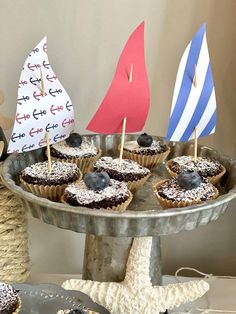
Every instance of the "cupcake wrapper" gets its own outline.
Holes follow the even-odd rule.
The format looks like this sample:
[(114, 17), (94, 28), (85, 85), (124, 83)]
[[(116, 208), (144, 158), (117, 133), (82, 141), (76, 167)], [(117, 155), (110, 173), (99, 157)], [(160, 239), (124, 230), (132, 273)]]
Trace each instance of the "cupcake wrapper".
[[(92, 168), (94, 163), (100, 158), (101, 154), (101, 150), (99, 147), (97, 155), (91, 157), (79, 158), (73, 157), (75, 158), (65, 158), (51, 157), (52, 160), (59, 160), (62, 162), (66, 162), (73, 163), (77, 164), (77, 167), (81, 170), (82, 174), (86, 174), (84, 173), (91, 171)], [(45, 151), (46, 157), (47, 155), (47, 151)]]
[[(30, 184), (26, 182), (20, 177), (20, 181), (24, 189), (30, 192), (35, 195), (46, 198), (52, 201), (60, 201), (61, 197), (63, 194), (65, 189), (68, 185), (69, 184), (57, 185), (48, 186), (50, 185), (43, 186), (45, 185)], [(68, 184), (73, 183), (80, 181), (82, 179), (82, 175), (80, 171), (80, 177), (75, 182), (71, 182)]]
[[(131, 202), (133, 197), (132, 193), (129, 190), (129, 196), (127, 200), (120, 204), (116, 206), (104, 208), (99, 208), (101, 209), (94, 208), (94, 210), (104, 210), (120, 212), (124, 212), (127, 208)], [(64, 199), (63, 195), (61, 198), (61, 202), (65, 204), (69, 205)]]
[(126, 182), (127, 184), (128, 189), (133, 193), (135, 193), (138, 189), (142, 187), (147, 180), (149, 178), (150, 174), (147, 174), (146, 176), (138, 180), (130, 181)]
[[(202, 203), (204, 202), (200, 200), (198, 201), (175, 201), (169, 200), (160, 196), (158, 192), (158, 188), (159, 188), (161, 184), (162, 184), (167, 180), (160, 180), (154, 187), (154, 192), (160, 204), (163, 209), (174, 208), (180, 208), (190, 206), (196, 204)], [(210, 199), (215, 199), (219, 196), (219, 192), (217, 188), (215, 187), (213, 187), (215, 192), (214, 196)]]
[[(222, 165), (221, 166), (221, 172), (218, 174), (214, 176), (208, 176), (207, 179), (214, 185), (218, 184), (225, 173), (226, 172), (226, 168)], [(170, 176), (174, 178), (177, 177), (178, 174), (172, 171), (171, 169), (171, 165), (174, 159), (172, 159), (168, 160), (165, 164), (165, 166)]]
[[(168, 146), (168, 149), (164, 152), (159, 154), (153, 155), (143, 155), (134, 153), (124, 150), (123, 151), (123, 158), (128, 159), (130, 159), (137, 162), (141, 165), (149, 169), (157, 167), (158, 165), (164, 161), (169, 154), (170, 153), (170, 149)], [(120, 151), (120, 144), (118, 148)]]
[(172, 171), (171, 169), (171, 165), (173, 161), (173, 159), (171, 159), (165, 162), (165, 166), (170, 176), (173, 178), (177, 177), (178, 174)]
[(214, 185), (217, 185), (221, 180), (221, 179), (225, 173), (226, 172), (226, 168), (222, 165), (221, 164), (221, 169), (222, 169), (220, 173), (214, 176), (210, 177), (208, 177), (209, 181)]
[(21, 306), (21, 300), (19, 296), (17, 297), (18, 301), (17, 308), (15, 310), (12, 314), (18, 314), (20, 312)]

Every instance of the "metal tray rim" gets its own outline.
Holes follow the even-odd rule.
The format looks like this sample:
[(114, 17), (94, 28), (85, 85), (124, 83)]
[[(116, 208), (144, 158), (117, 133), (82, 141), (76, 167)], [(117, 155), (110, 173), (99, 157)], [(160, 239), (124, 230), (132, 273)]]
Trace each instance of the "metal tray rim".
[[(24, 190), (19, 186), (15, 184), (14, 180), (12, 180), (8, 171), (11, 163), (15, 158), (16, 154), (12, 154), (5, 160), (2, 166), (1, 173), (2, 180), (6, 186), (20, 197), (30, 202), (35, 202), (39, 205), (44, 207), (51, 208), (58, 211), (65, 211), (65, 209), (75, 214), (86, 216), (96, 216), (109, 218), (117, 218), (115, 217), (124, 218), (134, 219), (149, 218), (157, 218), (174, 216), (178, 215), (182, 215), (199, 212), (211, 208), (216, 207), (226, 202), (229, 202), (236, 197), (236, 184), (229, 190), (227, 194), (221, 195), (215, 200), (209, 201), (196, 205), (189, 206), (185, 208), (176, 208), (161, 210), (150, 209), (145, 211), (134, 211), (128, 210), (122, 213), (118, 213), (114, 211), (97, 210), (91, 209), (84, 207), (75, 207), (67, 205), (60, 203), (53, 202), (43, 198), (38, 197)], [(225, 158), (236, 165), (236, 161), (226, 155), (221, 155), (222, 158)], [(204, 148), (210, 149), (214, 152), (218, 152), (216, 150), (210, 147), (203, 145), (199, 145), (199, 147)]]

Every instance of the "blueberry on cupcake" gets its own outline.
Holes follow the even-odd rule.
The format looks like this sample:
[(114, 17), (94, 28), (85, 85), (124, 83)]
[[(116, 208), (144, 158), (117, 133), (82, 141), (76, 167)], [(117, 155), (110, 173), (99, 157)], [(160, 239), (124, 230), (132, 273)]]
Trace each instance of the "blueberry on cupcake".
[(152, 136), (147, 134), (148, 133), (144, 133), (142, 134), (137, 138), (137, 142), (140, 147), (150, 147), (152, 145), (153, 141), (153, 140)]
[(82, 143), (83, 140), (81, 135), (77, 133), (71, 133), (69, 137), (65, 140), (67, 145), (71, 147), (80, 147)]
[(128, 159), (122, 159), (121, 165), (118, 158), (113, 159), (112, 157), (104, 156), (97, 160), (94, 166), (94, 170), (99, 172), (104, 171), (108, 173), (111, 178), (126, 183), (129, 189), (132, 193), (136, 192), (146, 181), (150, 175), (150, 170), (142, 166), (138, 163), (132, 160)]
[(154, 138), (146, 133), (144, 133), (138, 136), (137, 141), (129, 141), (125, 142), (124, 147), (123, 154), (124, 158), (130, 159), (135, 161), (145, 167), (149, 168), (156, 168), (159, 164), (163, 162), (170, 152), (170, 148), (160, 140)]
[(77, 183), (69, 186), (65, 189), (62, 199), (63, 202), (73, 206), (85, 207), (100, 210), (112, 210), (121, 212), (125, 210), (131, 201), (132, 199), (132, 194), (128, 189), (126, 184), (110, 178), (106, 172), (93, 172), (85, 174), (84, 179)]
[(188, 170), (181, 173), (175, 178), (160, 181), (154, 186), (156, 196), (162, 208), (169, 208), (184, 207), (193, 205), (217, 198), (219, 194), (218, 190), (210, 183), (208, 179), (202, 177), (195, 171)]
[(88, 172), (92, 167), (95, 161), (99, 158), (101, 154), (101, 150), (94, 145), (88, 137), (83, 137), (77, 133), (71, 133), (69, 137), (65, 140), (52, 145), (51, 146), (51, 155), (52, 159), (57, 159), (61, 161), (71, 162), (72, 163), (76, 163), (80, 170), (84, 173)]
[(183, 171), (187, 171), (188, 170), (193, 171), (197, 171), (200, 176), (206, 178), (210, 179), (209, 180), (212, 184), (216, 184), (219, 182), (226, 171), (225, 166), (221, 165), (219, 161), (204, 157), (198, 157), (195, 163), (193, 156), (179, 156), (174, 158), (167, 161), (165, 165), (167, 170), (171, 177), (175, 177)]

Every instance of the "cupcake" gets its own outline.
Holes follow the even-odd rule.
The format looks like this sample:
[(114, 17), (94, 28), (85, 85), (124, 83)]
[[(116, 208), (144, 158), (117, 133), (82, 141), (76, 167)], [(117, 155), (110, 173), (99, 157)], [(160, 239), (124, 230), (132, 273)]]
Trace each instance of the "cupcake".
[(214, 199), (218, 197), (219, 193), (217, 189), (213, 185), (207, 178), (203, 178), (195, 171), (186, 171), (181, 173), (175, 178), (160, 181), (156, 184), (155, 189), (155, 193), (158, 200), (162, 208), (175, 208), (189, 206), (201, 203), (205, 201)]
[(59, 201), (64, 191), (68, 184), (75, 182), (81, 179), (82, 175), (76, 164), (57, 161), (52, 161), (51, 167), (52, 169), (50, 173), (48, 170), (48, 161), (36, 163), (26, 168), (21, 172), (20, 179), (21, 183), (26, 190), (38, 196), (41, 196), (49, 199), (53, 201)]
[(101, 155), (101, 150), (99, 149), (85, 137), (82, 138), (78, 133), (72, 133), (69, 138), (64, 141), (59, 142), (51, 146), (51, 155), (52, 159), (59, 159), (60, 161), (64, 161), (74, 163), (79, 167), (82, 173), (84, 173), (90, 170), (94, 163)]
[(170, 152), (170, 148), (160, 140), (153, 139), (149, 134), (143, 133), (137, 139), (137, 141), (129, 141), (125, 142), (124, 146), (123, 153), (124, 158), (133, 160), (137, 162), (143, 166), (149, 168), (149, 169), (157, 167), (161, 163), (163, 162)]
[(56, 313), (59, 314), (98, 314), (100, 313), (87, 309), (83, 308), (83, 309), (76, 308), (74, 309), (70, 309), (60, 310)]
[(125, 211), (132, 199), (132, 195), (124, 182), (120, 182), (116, 180), (110, 179), (109, 175), (105, 172), (94, 172), (85, 174), (84, 179), (79, 182), (75, 184), (72, 184), (66, 188), (62, 197), (62, 202), (66, 203), (72, 206), (88, 207), (94, 209), (99, 209), (119, 211), (120, 212)]
[(214, 184), (218, 183), (226, 171), (225, 166), (221, 165), (219, 161), (203, 157), (198, 157), (196, 162), (194, 162), (194, 160), (192, 156), (181, 156), (177, 157), (174, 157), (176, 158), (170, 160), (166, 163), (166, 167), (169, 173), (172, 177), (175, 177), (179, 174), (184, 170), (194, 170), (198, 172), (201, 177), (208, 178), (211, 183)]
[(111, 157), (101, 157), (94, 165), (94, 171), (104, 171), (108, 173), (111, 178), (116, 180), (125, 182), (132, 193), (133, 193), (144, 184), (150, 175), (150, 170), (142, 166), (136, 162), (128, 159), (123, 159), (120, 166), (118, 158), (114, 159)]
[(6, 283), (0, 282), (0, 313), (5, 314), (16, 314), (20, 312), (21, 302), (21, 301), (16, 291), (11, 285)]

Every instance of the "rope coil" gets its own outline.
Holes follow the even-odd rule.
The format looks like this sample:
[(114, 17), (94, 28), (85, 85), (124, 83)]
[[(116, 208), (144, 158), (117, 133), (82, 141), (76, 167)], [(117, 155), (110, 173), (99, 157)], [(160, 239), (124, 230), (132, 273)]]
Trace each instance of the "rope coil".
[(22, 206), (21, 201), (9, 190), (4, 186), (0, 178), (0, 281), (12, 283), (17, 282), (24, 282), (30, 274), (30, 261), (28, 247), (28, 224), (27, 213)]

